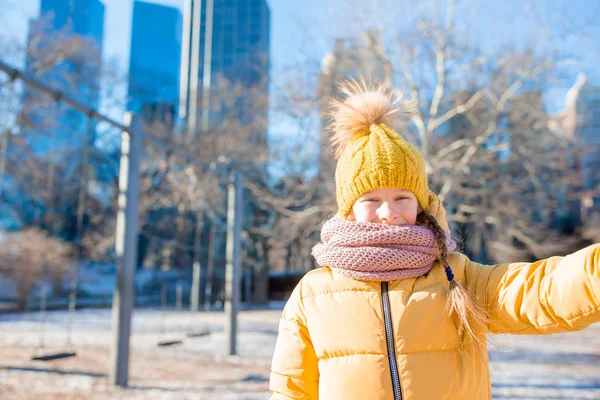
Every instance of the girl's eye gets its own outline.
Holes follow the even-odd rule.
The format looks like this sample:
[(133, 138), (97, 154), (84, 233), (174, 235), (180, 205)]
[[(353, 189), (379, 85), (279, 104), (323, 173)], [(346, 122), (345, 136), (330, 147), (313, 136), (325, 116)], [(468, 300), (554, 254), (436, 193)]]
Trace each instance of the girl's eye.
[(409, 199), (407, 196), (400, 196), (396, 198), (396, 201), (404, 200)]
[(374, 198), (367, 198), (362, 201), (366, 202), (377, 202), (378, 200)]

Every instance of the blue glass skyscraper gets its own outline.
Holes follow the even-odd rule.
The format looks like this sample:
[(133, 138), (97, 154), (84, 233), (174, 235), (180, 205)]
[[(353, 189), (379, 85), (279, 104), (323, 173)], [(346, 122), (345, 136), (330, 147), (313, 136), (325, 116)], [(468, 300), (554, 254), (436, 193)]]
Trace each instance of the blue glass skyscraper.
[(182, 15), (178, 9), (162, 5), (135, 0), (133, 10), (128, 88), (128, 98), (127, 109), (143, 115), (146, 120), (159, 120), (164, 121), (176, 115), (179, 96), (179, 78), (180, 70)]
[[(100, 91), (101, 59), (103, 43), (105, 6), (98, 0), (40, 0), (40, 17), (30, 21), (28, 37), (28, 50), (25, 67), (26, 71), (53, 88), (61, 91), (92, 108), (98, 108), (100, 100)], [(21, 130), (31, 143), (31, 148), (40, 154), (51, 150), (59, 150), (63, 147), (81, 147), (88, 132), (87, 116), (66, 106), (59, 108), (56, 113), (46, 97), (34, 89), (25, 87), (23, 94)], [(92, 123), (92, 141), (96, 126)]]
[[(209, 126), (219, 126), (230, 111), (235, 111), (236, 119), (242, 124), (259, 119), (263, 122), (259, 125), (256, 139), (266, 144), (266, 129), (268, 117), (268, 100), (270, 32), (270, 11), (266, 0), (185, 0), (180, 102), (179, 115), (187, 120), (189, 128), (188, 135), (192, 136), (206, 132)], [(227, 104), (231, 99), (224, 99), (223, 95), (232, 95), (239, 92), (233, 105)]]
[[(15, 169), (13, 186), (3, 202), (16, 211), (25, 225), (39, 225), (55, 235), (67, 234), (68, 219), (75, 208), (76, 194), (83, 181), (80, 174), (82, 162), (82, 147), (95, 142), (96, 124), (84, 114), (57, 99), (53, 99), (33, 87), (23, 85), (19, 118), (19, 141), (10, 141), (8, 149), (11, 161), (17, 165), (24, 161), (30, 161), (40, 173), (20, 175)], [(93, 109), (99, 108), (105, 8), (100, 0), (40, 0), (40, 15), (29, 21), (25, 67), (25, 72), (47, 86)], [(9, 172), (9, 179), (13, 178)]]
[(49, 31), (55, 31), (70, 26), (70, 30), (73, 34), (77, 34), (92, 38), (98, 46), (101, 54), (103, 41), (105, 8), (100, 0), (41, 0), (40, 5), (40, 16), (43, 17), (49, 14), (53, 14), (49, 21)]

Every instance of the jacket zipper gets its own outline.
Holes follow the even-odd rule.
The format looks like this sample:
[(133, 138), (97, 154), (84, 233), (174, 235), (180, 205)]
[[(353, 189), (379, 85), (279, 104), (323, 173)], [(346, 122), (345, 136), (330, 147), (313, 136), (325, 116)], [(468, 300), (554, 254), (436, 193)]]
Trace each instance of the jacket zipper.
[(381, 282), (382, 302), (387, 348), (390, 367), (393, 390), (394, 400), (402, 400), (402, 396), (401, 385), (396, 360), (395, 344), (391, 316), (391, 310), (388, 293), (388, 282)]

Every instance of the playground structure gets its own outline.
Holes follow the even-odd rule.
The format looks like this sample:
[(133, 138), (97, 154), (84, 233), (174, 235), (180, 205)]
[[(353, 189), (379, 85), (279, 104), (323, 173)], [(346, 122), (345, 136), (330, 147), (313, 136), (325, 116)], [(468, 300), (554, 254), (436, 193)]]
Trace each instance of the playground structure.
[[(117, 260), (116, 282), (113, 294), (113, 340), (110, 365), (110, 381), (112, 385), (127, 386), (130, 348), (131, 316), (134, 305), (134, 279), (136, 264), (137, 243), (139, 231), (138, 218), (140, 163), (144, 139), (165, 150), (168, 156), (178, 157), (189, 164), (204, 171), (214, 173), (209, 166), (184, 153), (171, 145), (144, 132), (143, 125), (140, 117), (131, 113), (125, 114), (123, 123), (119, 123), (73, 99), (67, 94), (54, 89), (17, 69), (0, 61), (0, 70), (8, 76), (9, 90), (13, 90), (15, 82), (18, 81), (49, 96), (52, 100), (55, 113), (63, 103), (87, 116), (88, 125), (88, 138), (92, 131), (93, 121), (101, 121), (121, 131), (121, 152), (119, 178), (119, 189), (115, 245)], [(237, 314), (239, 309), (241, 284), (240, 255), (243, 179), (241, 173), (236, 170), (234, 161), (221, 157), (225, 165), (226, 176), (218, 177), (228, 182), (225, 305), (228, 354), (236, 355)], [(67, 328), (65, 350), (57, 353), (44, 354), (44, 321), (46, 304), (44, 299), (40, 305), (40, 343), (37, 353), (33, 358), (42, 361), (47, 361), (77, 356), (72, 346), (70, 327)], [(75, 263), (70, 291), (68, 308), (70, 315), (74, 312), (77, 302), (78, 263)], [(77, 233), (76, 243), (82, 239), (85, 192), (82, 187), (77, 212)], [(192, 297), (191, 310), (199, 310), (197, 290)], [(0, 153), (6, 160), (7, 139), (0, 142)], [(87, 146), (84, 146), (83, 159), (84, 175), (87, 170)], [(189, 337), (197, 337), (206, 336), (207, 332), (191, 332)], [(199, 274), (195, 272), (192, 287), (198, 287)], [(9, 134), (7, 130), (2, 137), (6, 139)], [(4, 179), (4, 164), (1, 171)], [(200, 267), (195, 263), (194, 271)]]

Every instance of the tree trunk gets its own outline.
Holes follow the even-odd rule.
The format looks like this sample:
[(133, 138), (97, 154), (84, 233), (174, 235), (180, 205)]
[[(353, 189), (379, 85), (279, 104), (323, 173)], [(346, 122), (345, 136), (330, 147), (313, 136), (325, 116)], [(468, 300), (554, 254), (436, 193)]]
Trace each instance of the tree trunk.
[(262, 257), (257, 257), (257, 262), (253, 264), (253, 278), (254, 282), (253, 299), (253, 304), (260, 305), (264, 305), (268, 304), (269, 298), (269, 286), (268, 249), (267, 238), (263, 239), (261, 245), (262, 253)]

